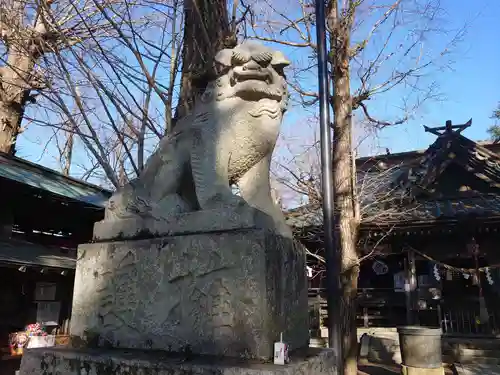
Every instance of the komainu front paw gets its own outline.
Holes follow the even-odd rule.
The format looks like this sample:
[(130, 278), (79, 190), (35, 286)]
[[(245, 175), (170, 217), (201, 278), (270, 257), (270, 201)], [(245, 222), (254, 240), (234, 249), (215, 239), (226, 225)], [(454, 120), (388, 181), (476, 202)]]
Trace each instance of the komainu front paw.
[(158, 204), (158, 209), (162, 216), (165, 217), (188, 212), (193, 211), (193, 210), (186, 201), (176, 194), (170, 194), (161, 199)]
[(138, 216), (142, 217), (151, 215), (152, 208), (149, 201), (143, 197), (139, 196), (133, 187), (128, 185), (116, 191), (106, 204), (105, 213), (105, 220), (112, 220), (133, 218)]
[(204, 203), (201, 208), (204, 210), (232, 209), (237, 209), (240, 207), (247, 207), (248, 205), (246, 201), (240, 197), (232, 194), (226, 194), (218, 193), (213, 195), (208, 199)]

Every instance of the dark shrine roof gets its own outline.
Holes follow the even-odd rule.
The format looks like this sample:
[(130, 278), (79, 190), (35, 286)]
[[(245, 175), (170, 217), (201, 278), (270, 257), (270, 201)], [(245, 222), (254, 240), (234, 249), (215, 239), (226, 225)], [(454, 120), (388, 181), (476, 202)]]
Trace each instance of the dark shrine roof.
[(72, 249), (64, 249), (52, 246), (46, 246), (21, 240), (13, 239), (0, 239), (0, 263), (12, 264), (22, 266), (37, 266), (60, 269), (76, 269), (76, 250)]
[[(385, 200), (384, 204), (377, 204), (370, 200), (369, 210), (363, 211), (362, 228), (386, 225), (406, 226), (418, 222), (458, 221), (463, 219), (500, 217), (500, 156), (495, 152), (500, 152), (500, 144), (473, 141), (462, 135), (460, 131), (445, 131), (441, 133), (434, 133), (439, 137), (424, 151), (415, 151), (396, 154), (388, 154), (356, 159), (357, 174), (369, 173), (382, 174), (384, 169), (393, 168), (387, 188), (402, 198), (389, 203)], [(307, 205), (285, 212), (288, 224), (297, 229), (314, 226), (322, 226), (322, 214), (321, 207)], [(360, 192), (361, 205), (366, 197)], [(391, 214), (384, 216), (386, 209)]]
[(8, 154), (0, 153), (0, 187), (4, 193), (3, 209), (12, 215), (13, 225), (10, 237), (0, 236), (0, 267), (7, 265), (64, 269), (74, 269), (76, 264), (76, 244), (90, 240), (93, 223), (103, 214), (105, 204), (111, 193), (103, 188), (65, 176), (55, 171)]
[(469, 139), (458, 133), (442, 134), (426, 151), (416, 167), (406, 168), (415, 175), (414, 185), (422, 189), (432, 192), (432, 188), (436, 181), (450, 164), (456, 164), (465, 171), (472, 174), (477, 178), (483, 181), (491, 187), (495, 189), (500, 188), (500, 157), (483, 146)]
[(65, 176), (55, 171), (19, 158), (0, 152), (0, 178), (10, 180), (66, 198), (96, 207), (103, 208), (105, 203), (109, 198), (112, 192), (98, 186)]

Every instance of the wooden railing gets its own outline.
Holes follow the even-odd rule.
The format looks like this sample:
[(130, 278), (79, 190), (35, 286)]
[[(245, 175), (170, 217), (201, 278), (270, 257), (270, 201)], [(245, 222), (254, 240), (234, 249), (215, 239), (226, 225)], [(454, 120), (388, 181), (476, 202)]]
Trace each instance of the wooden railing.
[(439, 312), (440, 314), (441, 327), (444, 334), (451, 335), (470, 335), (493, 336), (500, 334), (500, 330), (498, 313), (494, 311), (488, 313), (489, 319), (487, 320), (481, 320), (480, 313), (477, 309), (449, 309), (441, 308)]
[[(404, 304), (404, 296), (399, 293), (394, 293), (393, 289), (371, 288), (360, 288), (358, 291), (358, 306), (356, 319), (358, 327), (369, 327), (373, 326), (386, 327), (397, 325), (404, 324), (405, 315)], [(326, 290), (323, 288), (310, 288), (308, 294), (313, 329), (317, 328), (317, 324), (326, 325), (328, 317), (327, 311)]]
[[(489, 319), (481, 322), (477, 299), (469, 302), (463, 302), (453, 305), (449, 305), (445, 303), (437, 303), (431, 308), (413, 312), (418, 324), (429, 326), (441, 326), (444, 334), (449, 335), (464, 335), (485, 336), (500, 335), (500, 309), (489, 306)], [(406, 308), (404, 302), (404, 293), (396, 293), (391, 289), (360, 288), (358, 292), (358, 300), (357, 323), (358, 327), (393, 327), (406, 324)], [(309, 304), (312, 318), (311, 324), (317, 328), (321, 325), (326, 325), (328, 320), (326, 297), (326, 290), (318, 288), (314, 289), (310, 288), (309, 293)]]

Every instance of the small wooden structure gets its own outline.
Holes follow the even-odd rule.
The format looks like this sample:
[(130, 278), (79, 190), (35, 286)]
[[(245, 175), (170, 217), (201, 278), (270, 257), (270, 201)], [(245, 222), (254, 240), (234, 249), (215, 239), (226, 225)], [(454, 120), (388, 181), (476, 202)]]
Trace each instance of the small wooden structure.
[[(472, 123), (455, 126), (448, 120), (445, 127), (424, 129), (438, 136), (436, 140), (427, 150), (362, 158), (356, 161), (358, 173), (382, 173), (391, 169), (389, 185), (385, 186), (398, 199), (386, 200), (380, 204), (372, 200), (373, 214), (361, 223), (359, 253), (364, 259), (360, 266), (358, 309), (358, 325), (368, 327), (392, 327), (404, 324), (418, 324), (439, 327), (448, 335), (492, 336), (500, 333), (500, 253), (496, 249), (500, 241), (500, 144), (472, 141), (460, 133)], [(309, 207), (302, 207), (288, 213), (288, 221), (295, 229), (296, 234), (307, 247), (321, 254), (321, 224), (317, 220), (322, 216)], [(311, 280), (310, 296), (317, 300), (322, 287), (321, 271), (316, 279)], [(321, 268), (315, 258), (311, 257), (309, 266)], [(384, 216), (383, 210), (390, 210), (391, 214)]]
[[(38, 322), (52, 322), (59, 327), (59, 332), (67, 332), (70, 317), (76, 256), (76, 249), (78, 244), (90, 241), (92, 237), (93, 224), (104, 217), (104, 203), (110, 195), (109, 191), (62, 175), (54, 171), (12, 156), (0, 153), (0, 225), (1, 229), (0, 238), (0, 360), (11, 360), (8, 338), (10, 333), (23, 330), (27, 324)], [(4, 368), (6, 364), (0, 361), (0, 368)]]

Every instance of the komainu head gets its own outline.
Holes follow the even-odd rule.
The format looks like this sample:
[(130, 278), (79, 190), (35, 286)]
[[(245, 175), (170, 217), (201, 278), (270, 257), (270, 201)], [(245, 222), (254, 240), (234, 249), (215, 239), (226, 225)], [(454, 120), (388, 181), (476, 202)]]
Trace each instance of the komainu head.
[(284, 68), (290, 64), (283, 54), (259, 43), (251, 41), (246, 41), (232, 49), (223, 49), (215, 56), (215, 69), (218, 74), (218, 78), (209, 83), (200, 99), (203, 104), (215, 104), (216, 108), (223, 108), (230, 109), (236, 106), (245, 106), (252, 117), (269, 117), (273, 119), (280, 119), (286, 109), (288, 101), (288, 94)]

